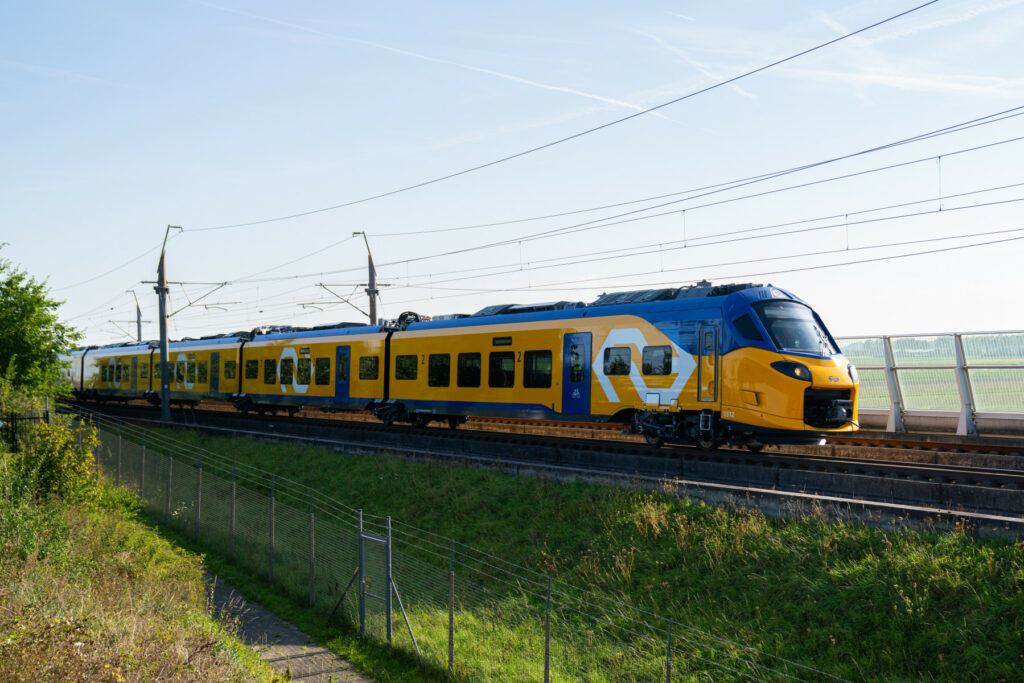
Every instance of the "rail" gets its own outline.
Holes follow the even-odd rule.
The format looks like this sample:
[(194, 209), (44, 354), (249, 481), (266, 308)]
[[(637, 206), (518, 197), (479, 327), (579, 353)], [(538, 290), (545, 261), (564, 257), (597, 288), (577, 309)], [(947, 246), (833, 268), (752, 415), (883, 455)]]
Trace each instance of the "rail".
[(1024, 434), (1024, 331), (991, 331), (985, 332), (843, 337), (836, 339), (846, 357), (857, 366), (860, 374), (859, 406), (862, 426), (884, 428), (887, 432), (939, 431), (955, 429), (957, 436), (973, 437), (982, 434)]

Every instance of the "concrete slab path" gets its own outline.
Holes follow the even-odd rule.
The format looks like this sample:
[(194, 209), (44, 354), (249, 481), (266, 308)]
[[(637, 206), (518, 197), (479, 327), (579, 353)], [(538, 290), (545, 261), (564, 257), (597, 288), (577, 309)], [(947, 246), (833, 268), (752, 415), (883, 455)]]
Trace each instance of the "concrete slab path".
[(278, 672), (285, 676), (290, 675), (291, 680), (313, 683), (374, 683), (371, 679), (355, 672), (350, 664), (326, 648), (316, 644), (313, 639), (290, 623), (256, 603), (248, 600), (236, 589), (224, 583), (214, 576), (208, 576), (212, 587), (212, 606), (215, 613), (224, 618), (238, 622), (240, 639), (260, 654), (261, 659), (267, 662)]

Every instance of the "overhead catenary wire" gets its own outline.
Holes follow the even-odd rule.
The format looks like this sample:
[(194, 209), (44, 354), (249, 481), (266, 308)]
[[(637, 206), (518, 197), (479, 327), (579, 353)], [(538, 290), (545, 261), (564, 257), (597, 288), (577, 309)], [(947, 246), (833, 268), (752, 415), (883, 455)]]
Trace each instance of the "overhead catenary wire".
[(924, 3), (855, 30), (732, 77), (662, 103), (605, 123), (537, 146), (459, 171), (391, 190), (325, 207), (269, 218), (229, 224), (191, 228), (193, 232), (221, 230), (253, 226), (293, 219), (362, 204), (439, 183), (523, 157), (600, 131), (717, 89), (802, 57), (919, 11), (940, 1), (929, 0)]

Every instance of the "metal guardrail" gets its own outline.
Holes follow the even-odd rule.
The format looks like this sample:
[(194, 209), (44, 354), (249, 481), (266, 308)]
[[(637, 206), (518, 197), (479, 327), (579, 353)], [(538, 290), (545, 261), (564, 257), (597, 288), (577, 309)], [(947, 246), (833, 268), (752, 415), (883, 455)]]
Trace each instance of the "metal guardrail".
[(955, 422), (957, 435), (970, 437), (985, 433), (1024, 433), (1024, 331), (994, 331), (988, 332), (842, 337), (837, 339), (845, 356), (857, 366), (860, 373), (860, 412), (865, 426), (875, 418), (884, 418), (886, 432), (905, 432), (909, 429), (940, 429)]

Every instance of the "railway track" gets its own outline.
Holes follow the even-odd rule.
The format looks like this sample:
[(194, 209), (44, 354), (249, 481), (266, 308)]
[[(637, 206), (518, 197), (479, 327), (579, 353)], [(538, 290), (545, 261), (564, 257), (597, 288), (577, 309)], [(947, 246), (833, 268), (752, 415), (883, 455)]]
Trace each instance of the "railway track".
[[(672, 445), (656, 450), (637, 441), (514, 433), (489, 429), (459, 429), (401, 426), (386, 427), (368, 416), (351, 419), (243, 415), (233, 411), (216, 409), (196, 411), (176, 411), (177, 424), (214, 433), (311, 442), (330, 447), (367, 452), (391, 452), (432, 459), (456, 460), (517, 471), (532, 469), (559, 472), (570, 478), (602, 477), (732, 491), (739, 498), (761, 495), (844, 501), (850, 504), (913, 509), (929, 513), (998, 517), (1005, 524), (1024, 526), (1024, 471), (995, 467), (843, 457), (810, 453), (764, 452), (756, 454), (741, 450), (724, 449), (715, 451)], [(155, 411), (146, 406), (105, 407), (104, 415), (159, 424)]]

